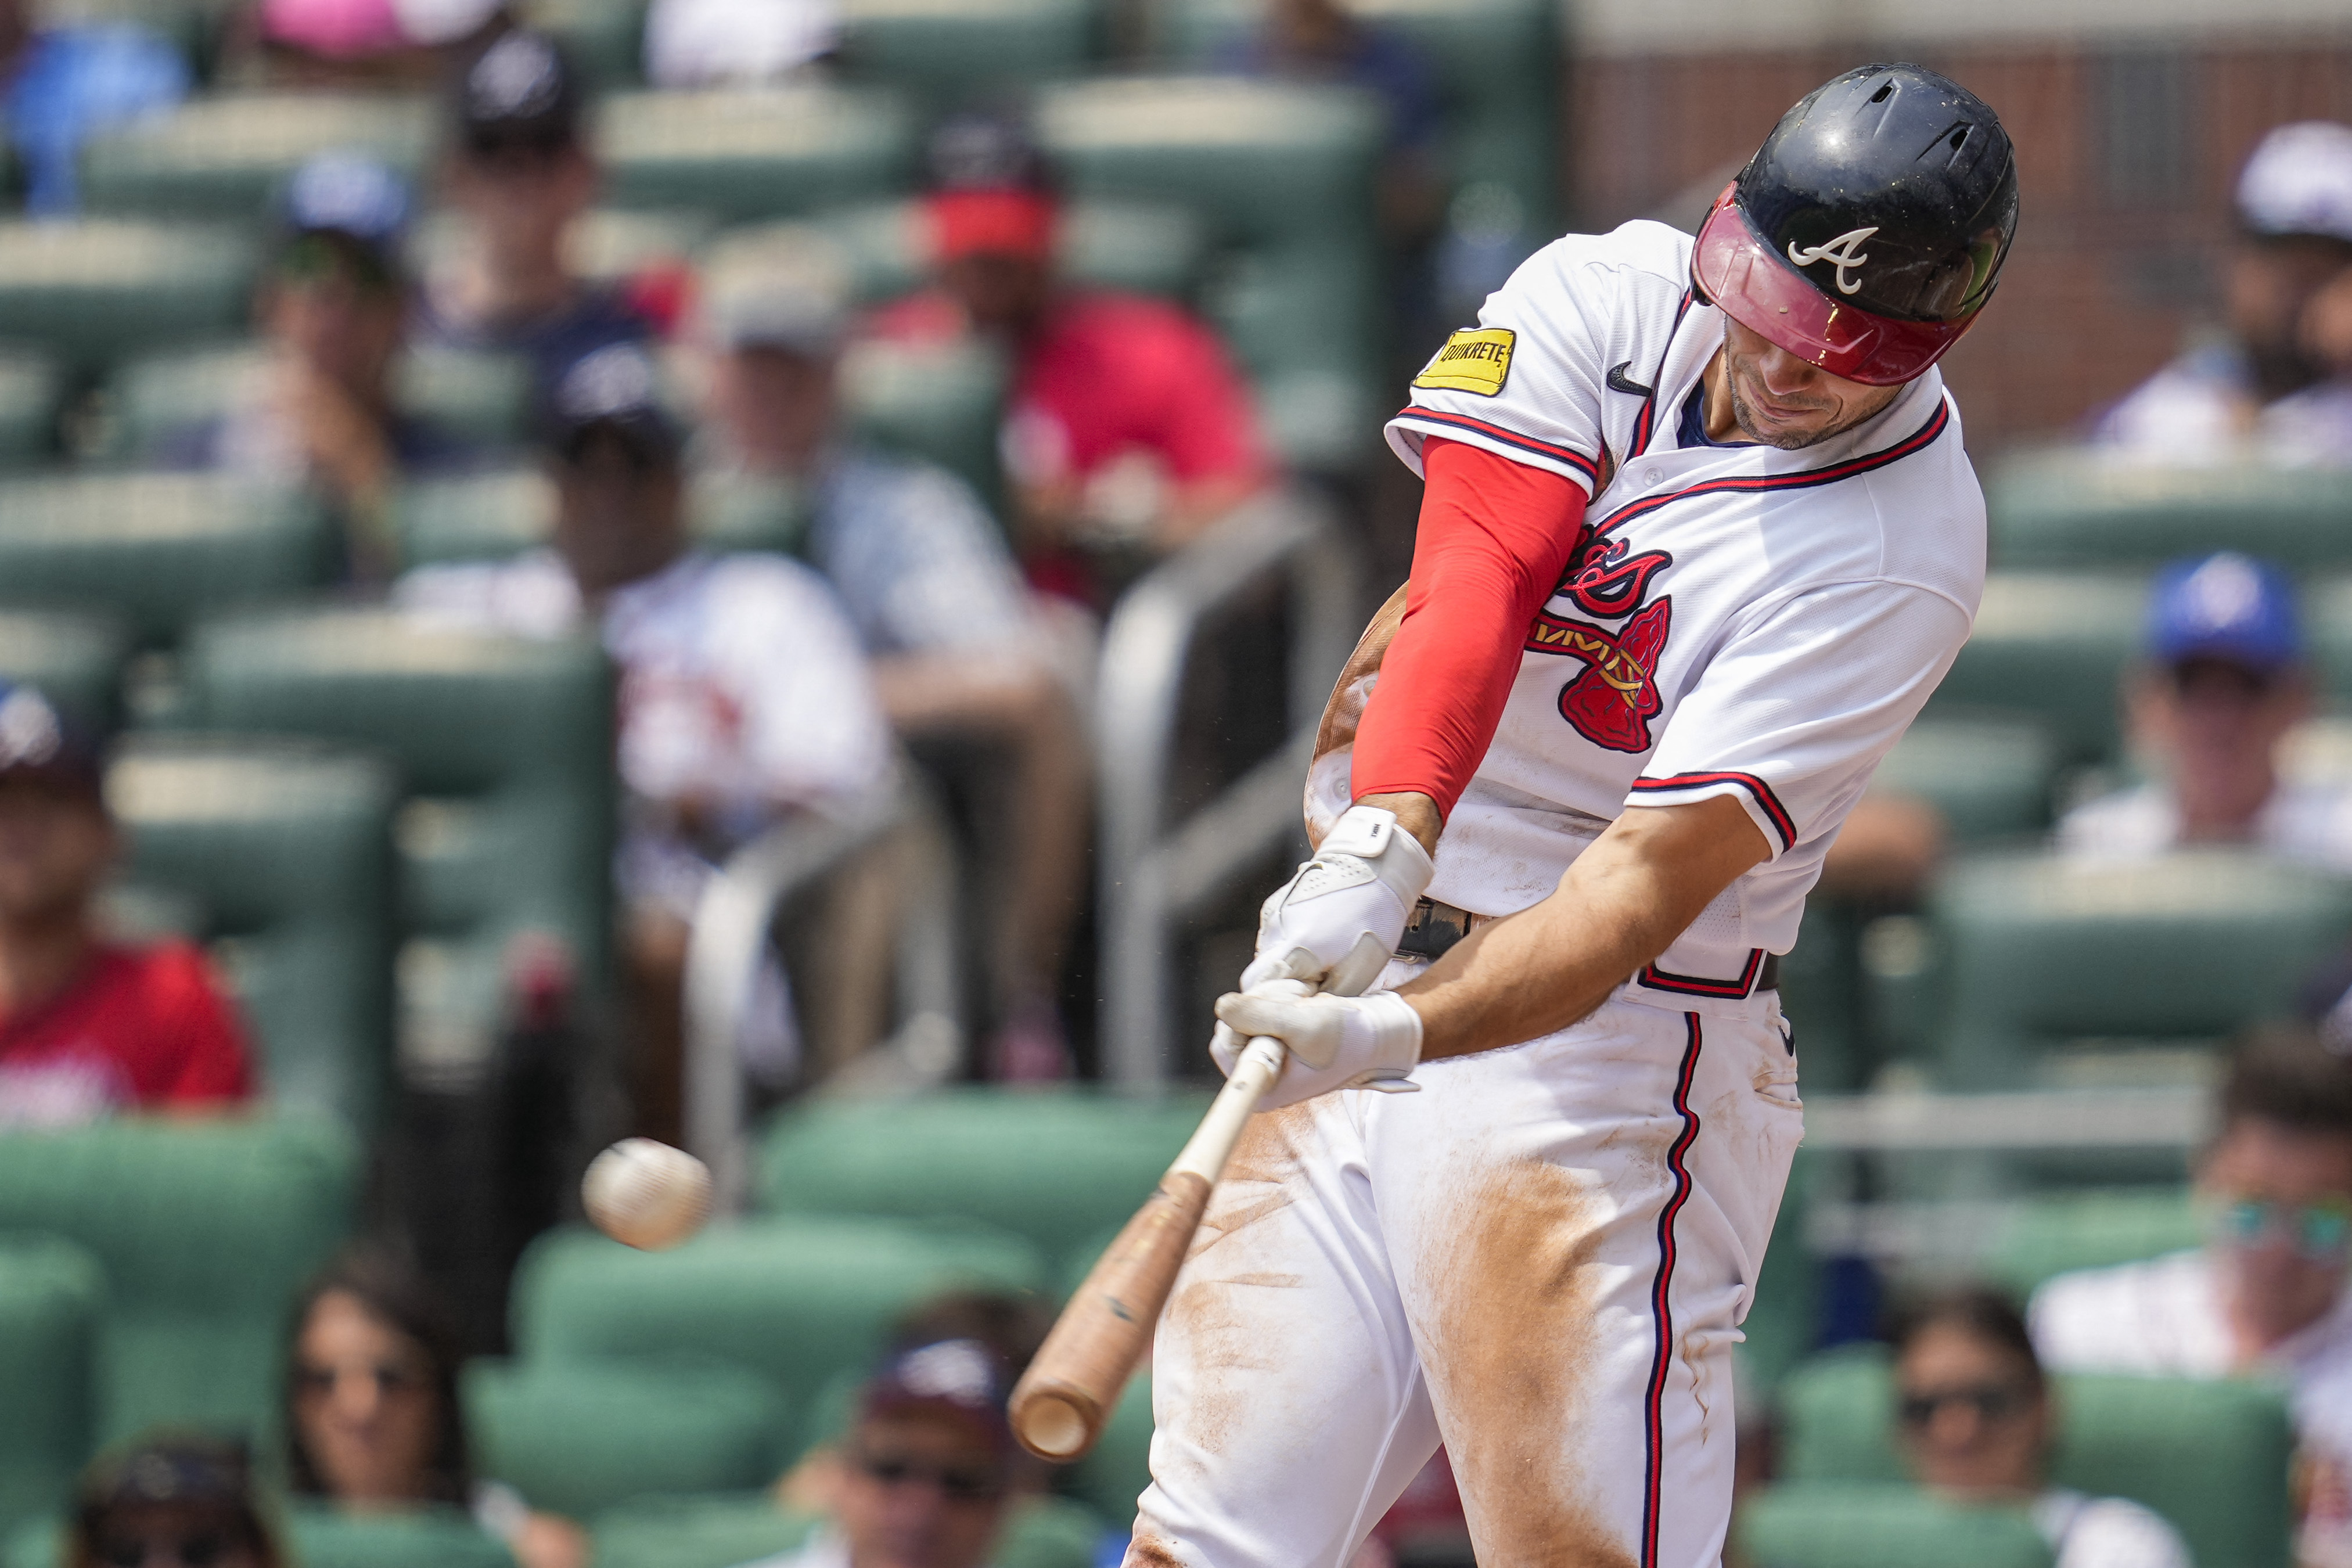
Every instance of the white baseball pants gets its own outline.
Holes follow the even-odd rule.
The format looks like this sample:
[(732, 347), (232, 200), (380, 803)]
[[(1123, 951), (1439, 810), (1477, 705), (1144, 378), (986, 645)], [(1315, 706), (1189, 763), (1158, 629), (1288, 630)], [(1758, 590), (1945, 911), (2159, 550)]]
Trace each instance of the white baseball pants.
[(1796, 1064), (1773, 993), (1689, 1014), (1622, 997), (1573, 1028), (1505, 1050), (1423, 1065), (1413, 1095), (1347, 1090), (1254, 1118), (1178, 1279), (1154, 1347), (1152, 1485), (1142, 1496), (1128, 1568), (1340, 1568), (1443, 1439), (1459, 1483), (1479, 1562), (1501, 1568), (1710, 1568), (1720, 1561), (1730, 1510), (1735, 1440), (1731, 1362), (1801, 1128)]

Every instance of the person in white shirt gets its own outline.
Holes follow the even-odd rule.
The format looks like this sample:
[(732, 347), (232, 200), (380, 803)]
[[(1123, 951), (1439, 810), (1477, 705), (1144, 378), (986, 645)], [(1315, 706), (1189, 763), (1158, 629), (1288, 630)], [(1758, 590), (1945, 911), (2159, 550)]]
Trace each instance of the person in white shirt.
[(2127, 678), (2125, 702), (2131, 747), (2152, 781), (2076, 807), (2057, 825), (2056, 847), (2067, 856), (2137, 858), (2194, 844), (2241, 844), (2335, 871), (2352, 871), (2352, 794), (2329, 784), (2292, 784), (2279, 776), (2278, 752), (2290, 731), (2312, 712), (2313, 697), (2292, 584), (2278, 568), (2236, 552), (2176, 563), (2158, 574), (2151, 594), (2144, 662)]
[(2011, 1300), (1990, 1289), (1960, 1288), (1925, 1300), (1899, 1315), (1893, 1334), (1898, 1437), (1906, 1463), (1924, 1488), (1965, 1500), (2025, 1502), (2053, 1552), (2055, 1568), (2189, 1568), (2190, 1554), (2176, 1530), (2157, 1513), (2128, 1499), (2092, 1497), (2047, 1484), (2046, 1469), (2057, 1414), (2024, 1319)]
[[(552, 405), (550, 466), (560, 497), (553, 544), (503, 562), (424, 567), (395, 584), (394, 602), (417, 614), (523, 636), (554, 636), (593, 624), (620, 672), (617, 761), (626, 800), (618, 871), (634, 969), (646, 999), (635, 1087), (640, 1121), (651, 1135), (674, 1134), (677, 1089), (677, 993), (688, 926), (706, 880), (728, 854), (789, 813), (838, 808), (888, 783), (891, 739), (855, 631), (823, 578), (782, 556), (709, 554), (688, 547), (680, 433), (659, 405), (655, 365), (635, 344), (614, 344), (587, 354), (558, 383)], [(813, 1052), (828, 1061), (855, 1048), (812, 1022)]]
[(2061, 1275), (2037, 1290), (2029, 1310), (2034, 1344), (2053, 1369), (2200, 1377), (2251, 1375), (2277, 1381), (2289, 1395), (2301, 1445), (2305, 1500), (2302, 1557), (2308, 1563), (2352, 1562), (2352, 1302), (2344, 1287), (2352, 1256), (2352, 1065), (2305, 1027), (2280, 1026), (2253, 1032), (2234, 1051), (2221, 1097), (2220, 1131), (2199, 1162), (2195, 1184), (2210, 1229), (2205, 1246), (2144, 1262)]

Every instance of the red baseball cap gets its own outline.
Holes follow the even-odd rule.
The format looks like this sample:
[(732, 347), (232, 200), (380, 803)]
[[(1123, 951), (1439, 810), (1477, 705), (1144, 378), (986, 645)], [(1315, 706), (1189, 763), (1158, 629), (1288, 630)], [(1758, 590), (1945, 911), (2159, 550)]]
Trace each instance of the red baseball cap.
[(1057, 235), (1059, 206), (1053, 195), (1041, 191), (1017, 188), (942, 189), (925, 199), (925, 217), (934, 260), (944, 263), (980, 254), (1004, 255), (1041, 262), (1052, 258)]

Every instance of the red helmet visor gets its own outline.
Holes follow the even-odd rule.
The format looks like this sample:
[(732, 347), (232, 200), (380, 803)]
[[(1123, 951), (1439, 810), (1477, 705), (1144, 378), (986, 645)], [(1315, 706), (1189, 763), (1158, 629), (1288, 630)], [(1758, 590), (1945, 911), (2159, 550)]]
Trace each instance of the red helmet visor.
[(1693, 258), (1694, 279), (1701, 291), (1737, 321), (1790, 353), (1841, 378), (1870, 385), (1900, 384), (1926, 372), (1973, 323), (1975, 313), (1950, 323), (1899, 321), (1832, 301), (1762, 241), (1734, 201), (1735, 186), (1727, 186), (1699, 231)]

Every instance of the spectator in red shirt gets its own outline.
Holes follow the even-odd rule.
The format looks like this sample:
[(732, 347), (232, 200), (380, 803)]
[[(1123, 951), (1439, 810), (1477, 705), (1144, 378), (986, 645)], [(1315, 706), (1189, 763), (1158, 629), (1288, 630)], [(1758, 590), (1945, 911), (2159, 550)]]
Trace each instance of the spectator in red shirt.
[(254, 1088), (242, 1033), (200, 953), (183, 942), (134, 949), (103, 941), (92, 918), (95, 894), (118, 849), (117, 831), (102, 802), (98, 755), (33, 687), (0, 683), (0, 1125), (60, 1125), (89, 1121), (114, 1111), (226, 1107), (252, 1098)]
[(1015, 359), (1003, 446), (1019, 546), (1035, 585), (1101, 605), (1106, 594), (1093, 558), (1140, 550), (1155, 555), (1178, 548), (1265, 484), (1271, 474), (1244, 381), (1213, 331), (1181, 308), (1158, 299), (1064, 285), (1054, 264), (1059, 205), (1042, 159), (1018, 125), (977, 114), (950, 119), (933, 139), (925, 219), (936, 279), (932, 288), (882, 310), (873, 327), (884, 338), (940, 341), (974, 332), (1005, 340)]

